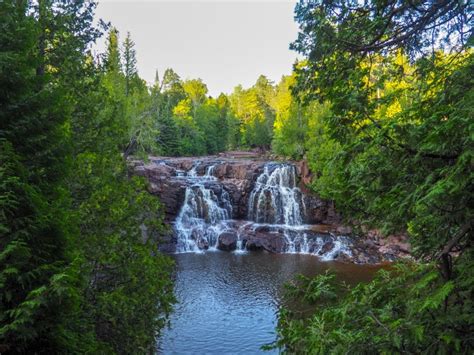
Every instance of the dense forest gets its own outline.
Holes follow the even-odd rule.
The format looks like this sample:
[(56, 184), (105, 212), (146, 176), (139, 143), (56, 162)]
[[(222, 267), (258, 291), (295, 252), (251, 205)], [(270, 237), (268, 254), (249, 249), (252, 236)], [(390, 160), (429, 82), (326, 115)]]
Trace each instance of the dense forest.
[[(109, 50), (99, 62), (90, 55), (90, 44), (102, 33), (92, 25), (95, 4), (83, 1), (1, 1), (0, 6), (0, 236), (0, 353), (145, 353), (154, 346), (154, 340), (173, 301), (172, 284), (169, 275), (173, 264), (158, 252), (154, 236), (162, 227), (159, 202), (145, 191), (143, 181), (129, 176), (123, 154), (130, 140), (131, 114), (144, 104), (139, 90), (148, 90), (134, 74), (132, 42), (124, 42), (125, 53), (123, 70), (115, 38), (111, 34)], [(141, 231), (145, 227), (148, 237), (144, 238)]]
[(400, 263), (390, 272), (384, 271), (373, 282), (350, 289), (336, 282), (333, 276), (326, 275), (294, 285), (291, 294), (317, 304), (317, 312), (305, 321), (298, 320), (287, 311), (281, 311), (277, 344), (293, 352), (328, 353), (469, 353), (473, 351), (474, 309), (473, 197), (474, 189), (474, 103), (473, 8), (463, 1), (328, 1), (300, 1), (295, 10), (301, 33), (291, 47), (303, 54), (307, 60), (295, 66), (297, 102), (305, 103), (305, 109), (311, 112), (301, 128), (297, 115), (290, 116), (279, 130), (275, 124), (275, 143), (280, 141), (284, 153), (298, 154), (300, 148), (287, 143), (297, 141), (298, 134), (303, 135), (304, 149), (314, 174), (313, 189), (323, 196), (335, 200), (338, 207), (354, 224), (377, 227), (385, 233), (408, 232), (417, 263)]
[[(273, 345), (294, 353), (395, 353), (440, 353), (473, 352), (474, 253), (472, 247), (474, 140), (474, 70), (472, 14), (466, 1), (353, 1), (300, 1), (295, 10), (301, 33), (291, 47), (305, 57), (294, 65), (293, 72), (276, 83), (261, 75), (250, 89), (237, 85), (232, 93), (211, 97), (202, 79), (183, 79), (170, 67), (149, 86), (138, 74), (135, 46), (130, 33), (122, 34), (109, 24), (94, 19), (96, 3), (88, 1), (19, 1), (0, 1), (0, 353), (146, 353), (154, 350), (155, 340), (173, 306), (172, 260), (158, 251), (159, 236), (166, 228), (159, 200), (147, 193), (145, 181), (130, 174), (126, 158), (152, 155), (189, 156), (212, 154), (232, 149), (256, 149), (272, 152), (283, 159), (307, 160), (314, 177), (310, 188), (322, 197), (333, 200), (348, 222), (360, 229), (377, 228), (383, 233), (408, 233), (417, 262), (399, 262), (389, 271), (382, 271), (374, 281), (351, 288), (336, 282), (332, 274), (302, 280), (291, 287), (289, 295), (317, 305), (314, 314), (304, 320), (284, 308), (279, 315), (278, 338)], [(100, 36), (106, 36), (107, 52), (93, 56), (92, 46)]]

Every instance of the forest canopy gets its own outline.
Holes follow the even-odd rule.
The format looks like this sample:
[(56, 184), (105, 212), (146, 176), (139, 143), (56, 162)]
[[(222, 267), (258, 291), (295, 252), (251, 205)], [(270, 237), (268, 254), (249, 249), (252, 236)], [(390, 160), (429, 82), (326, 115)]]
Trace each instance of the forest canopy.
[[(120, 60), (116, 39), (111, 31), (108, 51), (100, 63), (91, 56), (91, 45), (106, 27), (93, 25), (95, 3), (87, 1), (14, 1), (0, 1), (0, 308), (0, 353), (121, 353), (146, 352), (154, 348), (155, 340), (173, 303), (170, 259), (158, 253), (156, 237), (163, 229), (160, 203), (146, 192), (144, 181), (130, 176), (122, 153), (129, 141), (131, 127), (130, 112), (144, 105), (137, 93), (147, 89), (137, 76), (132, 41), (125, 41), (125, 58)], [(147, 228), (149, 238), (144, 238), (139, 227)]]
[(303, 321), (286, 310), (280, 312), (279, 337), (275, 344), (291, 352), (324, 353), (328, 352), (385, 353), (471, 353), (474, 345), (471, 335), (474, 330), (473, 297), (474, 288), (472, 236), (474, 178), (474, 103), (473, 8), (465, 1), (299, 1), (295, 11), (301, 32), (291, 47), (305, 56), (305, 60), (295, 66), (293, 97), (311, 112), (305, 122), (294, 114), (280, 130), (284, 142), (298, 141), (296, 128), (306, 124), (303, 153), (292, 150), (288, 143), (282, 145), (281, 152), (305, 155), (315, 176), (311, 186), (320, 195), (334, 200), (338, 209), (356, 226), (377, 228), (384, 233), (408, 233), (417, 263), (400, 263), (393, 272), (383, 272), (373, 282), (350, 289), (326, 275), (294, 284), (292, 291), (294, 296), (316, 302), (317, 308), (312, 316)]

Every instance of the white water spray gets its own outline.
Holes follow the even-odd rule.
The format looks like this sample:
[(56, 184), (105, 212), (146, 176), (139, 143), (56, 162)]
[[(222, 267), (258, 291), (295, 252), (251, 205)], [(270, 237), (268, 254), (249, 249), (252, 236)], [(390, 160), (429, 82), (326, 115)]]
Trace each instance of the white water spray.
[(183, 205), (175, 221), (175, 228), (177, 235), (177, 252), (198, 252), (203, 249), (216, 249), (219, 235), (228, 228), (226, 222), (232, 218), (232, 207), (228, 193), (221, 187), (212, 188), (209, 183), (215, 179), (212, 175), (213, 165), (206, 170), (206, 175), (199, 177), (196, 172), (197, 164), (186, 175), (193, 179), (193, 184), (186, 188)]

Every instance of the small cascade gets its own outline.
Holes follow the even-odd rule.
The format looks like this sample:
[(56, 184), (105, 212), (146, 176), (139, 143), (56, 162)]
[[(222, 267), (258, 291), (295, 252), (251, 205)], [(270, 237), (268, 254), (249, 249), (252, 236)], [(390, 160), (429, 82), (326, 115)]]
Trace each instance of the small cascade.
[(215, 165), (211, 165), (206, 168), (205, 176), (204, 174), (203, 179), (207, 180), (211, 180), (214, 181), (218, 179), (213, 175), (214, 173)]
[(197, 252), (203, 249), (216, 249), (219, 235), (228, 228), (226, 222), (232, 218), (232, 207), (229, 195), (224, 189), (218, 186), (212, 186), (208, 183), (215, 179), (212, 175), (213, 166), (209, 167), (204, 176), (199, 177), (196, 172), (197, 164), (187, 173), (187, 177), (192, 178), (193, 184), (186, 188), (184, 202), (174, 224), (177, 235), (177, 252)]
[(197, 174), (196, 169), (199, 164), (200, 163), (196, 164), (187, 172), (186, 176), (189, 177), (193, 178), (197, 177)]
[(253, 225), (253, 222), (247, 222), (237, 228), (237, 239), (235, 253), (239, 254), (246, 253), (245, 241), (245, 237), (246, 231), (249, 227)]
[(301, 192), (296, 183), (296, 170), (294, 166), (286, 164), (274, 166), (266, 164), (263, 172), (257, 179), (254, 188), (249, 198), (249, 211), (248, 215), (249, 219), (259, 223), (282, 224), (291, 226), (300, 225), (303, 223), (300, 206), (303, 204)]
[(283, 225), (287, 253), (294, 253), (301, 252), (308, 249), (306, 246), (302, 247), (301, 242), (304, 238), (304, 234), (291, 232), (287, 227), (303, 225), (302, 212), (300, 206), (304, 206), (302, 195), (300, 190), (297, 186), (296, 169), (294, 166), (286, 164), (278, 165), (266, 164), (263, 172), (257, 179), (254, 188), (249, 198), (248, 217), (258, 223), (279, 224)]

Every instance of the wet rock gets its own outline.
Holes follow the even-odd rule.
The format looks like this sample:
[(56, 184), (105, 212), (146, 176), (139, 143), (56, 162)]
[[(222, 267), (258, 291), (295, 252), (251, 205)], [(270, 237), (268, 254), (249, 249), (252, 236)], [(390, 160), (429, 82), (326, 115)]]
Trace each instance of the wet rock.
[(221, 250), (228, 251), (232, 251), (236, 249), (237, 243), (237, 235), (235, 232), (231, 231), (227, 231), (222, 233), (221, 233), (218, 239), (218, 244), (217, 248)]
[(158, 248), (160, 252), (165, 253), (172, 253), (176, 252), (177, 239), (175, 234), (173, 230), (170, 227), (170, 229), (160, 233), (157, 237)]
[(260, 240), (252, 238), (247, 238), (243, 241), (245, 241), (245, 245), (246, 249), (250, 251), (254, 251), (263, 250), (263, 246)]
[(344, 253), (338, 253), (338, 254), (334, 256), (334, 260), (341, 262), (349, 263), (353, 263), (354, 261), (354, 259), (350, 256)]
[(258, 232), (247, 235), (245, 239), (246, 241), (246, 248), (249, 250), (265, 250), (274, 253), (281, 253), (285, 251), (286, 247), (286, 241), (283, 235), (273, 232), (267, 232), (269, 233), (261, 232)]
[(183, 203), (185, 195), (186, 186), (183, 182), (179, 181), (169, 180), (165, 180), (160, 182), (150, 182), (149, 187), (149, 192), (159, 197), (160, 201), (164, 207), (165, 217), (166, 221), (173, 221), (178, 213)]
[(335, 230), (336, 233), (340, 235), (351, 235), (352, 233), (352, 228), (348, 226), (346, 226), (338, 225)]
[(296, 164), (297, 171), (299, 176), (301, 180), (302, 186), (300, 186), (304, 191), (306, 186), (310, 184), (312, 179), (312, 175), (309, 168), (307, 161), (304, 159)]
[(270, 232), (270, 226), (268, 225), (265, 225), (261, 226), (257, 226), (259, 227), (255, 228), (255, 232), (258, 233), (266, 233)]
[(326, 242), (319, 251), (318, 254), (320, 255), (324, 255), (328, 253), (334, 249), (335, 245), (333, 241), (331, 240), (327, 242)]
[(205, 237), (203, 235), (203, 231), (200, 229), (194, 229), (191, 234), (191, 238), (195, 240), (197, 247), (202, 250), (207, 250), (209, 247), (209, 243)]
[(207, 250), (209, 248), (209, 244), (207, 240), (203, 238), (199, 238), (196, 242), (196, 246), (197, 245), (199, 249), (203, 250)]
[(336, 212), (334, 203), (331, 201), (324, 200), (313, 194), (309, 193), (303, 194), (304, 212), (303, 219), (305, 223), (310, 224), (321, 224), (336, 225), (341, 222), (341, 216)]

